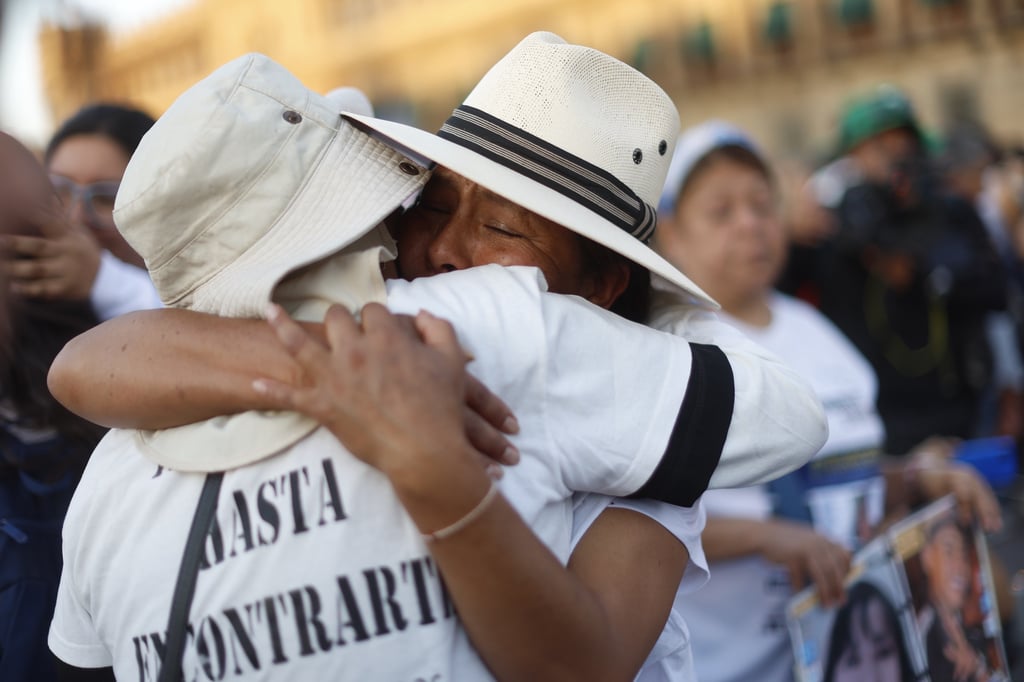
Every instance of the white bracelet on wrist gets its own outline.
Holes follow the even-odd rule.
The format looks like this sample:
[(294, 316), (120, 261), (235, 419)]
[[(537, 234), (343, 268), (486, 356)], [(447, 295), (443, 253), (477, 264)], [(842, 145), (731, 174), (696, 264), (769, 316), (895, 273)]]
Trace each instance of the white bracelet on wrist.
[(478, 504), (465, 515), (451, 524), (445, 527), (431, 533), (425, 533), (421, 536), (427, 544), (448, 538), (464, 529), (483, 514), (499, 492), (496, 482), (492, 480), (488, 490)]

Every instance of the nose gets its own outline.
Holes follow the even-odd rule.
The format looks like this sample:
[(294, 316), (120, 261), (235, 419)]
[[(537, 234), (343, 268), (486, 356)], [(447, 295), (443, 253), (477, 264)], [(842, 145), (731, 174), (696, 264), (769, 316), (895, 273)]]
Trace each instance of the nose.
[(89, 217), (82, 197), (76, 194), (70, 197), (67, 201), (65, 209), (67, 219), (73, 224), (77, 226), (89, 226)]
[(435, 230), (427, 247), (427, 256), (432, 271), (436, 273), (447, 272), (464, 269), (472, 266), (472, 261), (466, 237), (466, 224), (464, 218), (457, 212)]
[(738, 212), (738, 225), (743, 233), (751, 235), (757, 235), (761, 232), (763, 218), (754, 206), (746, 205), (742, 205)]

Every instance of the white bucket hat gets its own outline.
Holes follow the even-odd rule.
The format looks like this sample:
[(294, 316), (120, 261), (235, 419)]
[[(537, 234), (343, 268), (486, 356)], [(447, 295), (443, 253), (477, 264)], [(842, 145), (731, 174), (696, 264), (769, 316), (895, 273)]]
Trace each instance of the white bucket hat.
[(653, 81), (624, 63), (594, 49), (570, 44), (552, 33), (532, 33), (492, 67), (436, 135), (403, 124), (362, 116), (348, 116), (407, 153), (419, 154), (520, 205), (622, 255), (678, 287), (701, 305), (717, 308), (717, 304), (694, 283), (646, 245), (656, 228), (656, 207), (679, 128), (679, 115), (670, 98)]
[[(341, 108), (372, 112), (362, 93), (345, 89), (324, 97), (308, 90), (288, 71), (266, 57), (253, 54), (232, 61), (184, 93), (147, 133), (128, 165), (115, 203), (115, 222), (129, 243), (143, 256), (162, 300), (170, 306), (233, 317), (261, 317), (280, 279), (296, 269), (333, 256), (325, 265), (290, 281), (278, 292), (290, 300), (308, 299), (309, 308), (321, 311), (324, 300), (347, 301), (355, 305), (386, 298), (379, 263), (391, 241), (379, 223), (426, 183), (428, 170), (341, 118)], [(245, 465), (276, 454), (317, 429), (318, 423), (298, 414), (249, 412), (171, 429), (138, 432), (137, 442), (143, 455), (160, 465), (186, 472), (220, 471)]]
[(747, 133), (733, 124), (720, 120), (710, 120), (689, 128), (681, 133), (671, 160), (658, 208), (663, 215), (674, 212), (679, 195), (697, 164), (715, 150), (725, 147), (738, 147), (746, 150), (752, 154), (768, 169), (768, 165), (764, 155)]
[(127, 241), (144, 259), (159, 294), (166, 305), (233, 317), (262, 317), (274, 287), (285, 274), (344, 248), (371, 230), (427, 181), (427, 169), (344, 121), (336, 102), (307, 89), (284, 68), (263, 55), (251, 54), (230, 62), (180, 96), (144, 137), (127, 168), (116, 199), (114, 220)]

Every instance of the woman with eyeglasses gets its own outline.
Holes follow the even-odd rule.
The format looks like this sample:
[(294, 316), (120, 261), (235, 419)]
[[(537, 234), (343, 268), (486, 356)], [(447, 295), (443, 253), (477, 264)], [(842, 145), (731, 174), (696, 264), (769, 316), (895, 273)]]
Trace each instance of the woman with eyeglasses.
[(88, 300), (99, 318), (106, 319), (131, 311), (162, 306), (141, 258), (123, 239), (115, 226), (112, 215), (115, 196), (129, 159), (154, 121), (149, 115), (136, 109), (110, 104), (94, 104), (85, 107), (64, 122), (47, 145), (44, 159), (47, 171), (65, 210), (67, 224), (53, 223), (39, 236), (7, 237), (7, 269), (12, 291), (26, 297), (46, 299)]

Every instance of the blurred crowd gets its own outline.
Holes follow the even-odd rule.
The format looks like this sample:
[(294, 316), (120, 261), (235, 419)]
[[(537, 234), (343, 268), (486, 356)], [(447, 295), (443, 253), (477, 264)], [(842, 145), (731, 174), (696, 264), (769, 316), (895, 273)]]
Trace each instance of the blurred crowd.
[[(806, 469), (757, 488), (707, 492), (704, 498), (709, 516), (703, 538), (713, 576), (708, 586), (691, 597), (686, 610), (700, 680), (789, 679), (793, 665), (785, 609), (800, 576), (816, 585), (825, 601), (841, 602), (850, 555), (882, 528), (924, 501), (949, 492), (997, 487), (1009, 515), (1019, 520), (1020, 504), (1013, 491), (1021, 431), (1021, 320), (1018, 308), (1022, 251), (1013, 246), (1021, 225), (1020, 150), (994, 142), (978, 122), (963, 123), (942, 137), (922, 129), (909, 100), (894, 87), (882, 86), (851, 100), (838, 123), (835, 157), (820, 168), (781, 163), (777, 171), (748, 134), (726, 123), (714, 120), (683, 132), (661, 207), (665, 215), (656, 238), (659, 248), (721, 303), (723, 317), (781, 356), (813, 383), (829, 415), (830, 439), (816, 460)], [(996, 559), (996, 594), (1011, 656), (1019, 660), (1020, 645), (1013, 621), (1017, 610), (1005, 567)], [(921, 481), (919, 477), (936, 461), (956, 463), (961, 481)], [(974, 673), (970, 654), (954, 674), (932, 664), (931, 679), (991, 679)], [(849, 664), (850, 674), (826, 679), (912, 679), (882, 674), (866, 663)], [(880, 464), (884, 484), (872, 489), (870, 470)], [(985, 528), (996, 531), (998, 512), (990, 506)], [(981, 456), (970, 470), (963, 462), (972, 452)], [(852, 486), (838, 496), (836, 483)], [(970, 480), (981, 471), (988, 483)], [(1010, 535), (1019, 542), (1019, 524)], [(1008, 558), (1019, 569), (1020, 556)]]
[[(783, 359), (813, 385), (826, 409), (831, 433), (823, 455), (834, 455), (763, 486), (706, 492), (707, 523), (702, 538), (712, 578), (683, 604), (698, 680), (784, 680), (792, 676), (793, 662), (783, 609), (795, 590), (813, 583), (826, 603), (840, 603), (852, 554), (879, 530), (925, 503), (949, 493), (993, 535), (996, 593), (1007, 656), (1018, 671), (1023, 662), (1020, 585), (1013, 592), (1013, 574), (1024, 569), (1020, 476), (1024, 409), (1024, 127), (1020, 139), (993, 139), (982, 121), (965, 121), (946, 131), (925, 130), (904, 93), (887, 85), (853, 94), (837, 123), (834, 155), (821, 165), (771, 160), (745, 132), (723, 121), (709, 121), (682, 132), (660, 203), (655, 248), (722, 305), (721, 317)], [(0, 680), (90, 679), (53, 659), (45, 643), (61, 571), (61, 524), (83, 467), (104, 430), (67, 411), (47, 391), (47, 368), (67, 341), (97, 324), (128, 312), (162, 306), (142, 260), (116, 229), (112, 209), (127, 163), (154, 120), (144, 112), (112, 103), (94, 103), (61, 124), (39, 159), (8, 135), (0, 139), (0, 207), (3, 286), (0, 293)], [(945, 677), (934, 670), (932, 680), (988, 680), (968, 650)], [(836, 505), (859, 506), (854, 525), (823, 521)], [(839, 498), (827, 491), (839, 470), (849, 486)]]

